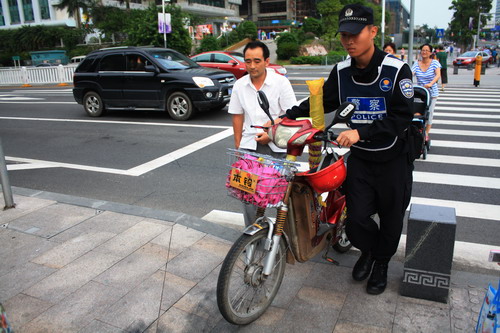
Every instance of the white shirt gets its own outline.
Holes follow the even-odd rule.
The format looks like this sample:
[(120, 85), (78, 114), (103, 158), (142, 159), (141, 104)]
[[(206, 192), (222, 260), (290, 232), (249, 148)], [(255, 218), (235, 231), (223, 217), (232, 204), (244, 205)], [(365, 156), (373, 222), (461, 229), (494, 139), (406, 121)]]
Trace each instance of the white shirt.
[[(251, 128), (251, 125), (262, 125), (270, 120), (259, 104), (257, 98), (257, 90), (251, 81), (250, 75), (245, 75), (234, 84), (230, 102), (229, 103), (228, 112), (231, 114), (244, 114), (244, 118), (242, 138), (240, 142), (240, 148), (252, 150), (256, 150), (257, 146), (255, 139), (257, 133), (263, 132), (262, 129)], [(285, 77), (274, 72), (274, 70), (268, 68), (265, 80), (260, 90), (265, 93), (270, 105), (269, 111), (273, 119), (275, 119), (284, 113), (293, 106), (297, 104), (295, 94), (289, 80)], [(287, 150), (279, 148), (270, 141), (269, 145), (273, 152), (284, 152)]]

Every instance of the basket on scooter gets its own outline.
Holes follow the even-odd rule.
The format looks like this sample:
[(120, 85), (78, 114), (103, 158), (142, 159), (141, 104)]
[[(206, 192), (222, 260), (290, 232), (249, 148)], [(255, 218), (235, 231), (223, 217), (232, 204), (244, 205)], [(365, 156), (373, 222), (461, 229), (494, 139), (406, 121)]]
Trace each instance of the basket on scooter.
[(255, 205), (259, 207), (275, 207), (282, 201), (287, 189), (290, 178), (296, 171), (296, 164), (285, 160), (274, 158), (270, 156), (251, 152), (229, 149), (228, 153), (230, 160), (228, 164), (231, 168), (226, 181), (226, 187), (230, 196), (234, 197), (241, 201)]
[(429, 114), (429, 110), (431, 99), (429, 91), (425, 88), (421, 86), (416, 85), (414, 88), (414, 117), (412, 123), (418, 130), (423, 139), (421, 150), (422, 158), (426, 160), (427, 152), (430, 149), (429, 144), (426, 140), (425, 128), (427, 124)]

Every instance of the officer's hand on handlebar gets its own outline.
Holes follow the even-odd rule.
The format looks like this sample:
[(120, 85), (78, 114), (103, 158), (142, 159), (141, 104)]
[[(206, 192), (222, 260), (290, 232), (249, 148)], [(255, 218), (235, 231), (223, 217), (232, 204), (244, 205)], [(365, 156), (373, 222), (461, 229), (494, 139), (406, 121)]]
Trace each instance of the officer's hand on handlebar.
[(264, 145), (269, 143), (271, 140), (266, 132), (260, 132), (262, 133), (257, 133), (256, 136), (255, 140), (259, 143)]
[(336, 140), (339, 144), (340, 145), (346, 147), (350, 147), (354, 144), (358, 142), (360, 139), (359, 134), (357, 130), (346, 130), (348, 131), (344, 131), (339, 134)]

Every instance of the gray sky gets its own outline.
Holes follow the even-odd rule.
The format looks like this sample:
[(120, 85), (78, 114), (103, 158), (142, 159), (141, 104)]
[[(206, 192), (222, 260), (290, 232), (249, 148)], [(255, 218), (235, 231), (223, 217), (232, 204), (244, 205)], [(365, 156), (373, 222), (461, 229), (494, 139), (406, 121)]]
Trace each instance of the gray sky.
[[(448, 9), (451, 5), (452, 0), (414, 0), (415, 6), (415, 25), (419, 25), (428, 24), (429, 27), (434, 28), (435, 26), (446, 29), (453, 15), (452, 11)], [(410, 9), (410, 0), (402, 0), (402, 2), (409, 11)], [(496, 7), (496, 0), (492, 0), (492, 8), (491, 12), (494, 12)]]

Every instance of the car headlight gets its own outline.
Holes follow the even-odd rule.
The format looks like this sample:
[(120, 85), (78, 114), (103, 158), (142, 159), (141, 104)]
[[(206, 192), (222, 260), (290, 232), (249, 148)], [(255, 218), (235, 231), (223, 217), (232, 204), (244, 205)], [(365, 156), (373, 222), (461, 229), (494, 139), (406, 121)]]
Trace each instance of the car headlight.
[(276, 71), (281, 74), (284, 75), (288, 74), (287, 73), (287, 72), (286, 68), (282, 67), (281, 68), (277, 68)]
[(209, 78), (205, 77), (194, 77), (192, 78), (196, 85), (201, 88), (212, 86), (215, 86), (214, 82)]

